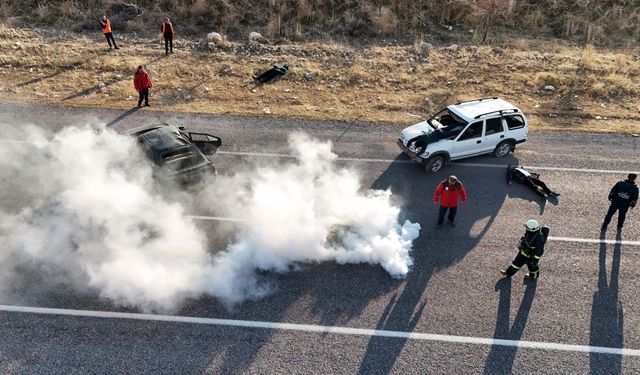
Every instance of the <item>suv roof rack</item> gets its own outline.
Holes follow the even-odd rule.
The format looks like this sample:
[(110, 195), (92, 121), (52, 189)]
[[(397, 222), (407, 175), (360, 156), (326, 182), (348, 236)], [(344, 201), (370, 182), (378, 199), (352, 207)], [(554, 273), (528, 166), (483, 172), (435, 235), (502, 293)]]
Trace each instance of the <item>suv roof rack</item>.
[(475, 99), (471, 100), (463, 101), (455, 103), (455, 105), (458, 105), (466, 103), (475, 102), (480, 102), (486, 100), (492, 100), (499, 99), (496, 97), (487, 97), (483, 98)]
[(500, 115), (501, 115), (505, 114), (502, 112), (515, 113), (520, 111), (516, 108), (512, 108), (510, 109), (506, 109), (493, 111), (481, 114), (474, 117), (474, 119), (477, 119), (484, 116), (495, 113), (500, 113)]

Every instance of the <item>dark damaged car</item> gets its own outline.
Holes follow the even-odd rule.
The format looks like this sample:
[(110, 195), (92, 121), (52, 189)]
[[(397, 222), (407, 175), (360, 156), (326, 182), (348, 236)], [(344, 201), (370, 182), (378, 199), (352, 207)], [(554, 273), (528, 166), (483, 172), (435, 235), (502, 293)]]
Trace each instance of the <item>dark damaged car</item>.
[(208, 176), (217, 174), (214, 163), (210, 158), (222, 144), (221, 138), (212, 135), (203, 133), (187, 132), (184, 128), (164, 123), (154, 125), (139, 127), (126, 132), (137, 139), (138, 144), (149, 159), (158, 167), (156, 175), (174, 180), (178, 185), (192, 185), (198, 183)]

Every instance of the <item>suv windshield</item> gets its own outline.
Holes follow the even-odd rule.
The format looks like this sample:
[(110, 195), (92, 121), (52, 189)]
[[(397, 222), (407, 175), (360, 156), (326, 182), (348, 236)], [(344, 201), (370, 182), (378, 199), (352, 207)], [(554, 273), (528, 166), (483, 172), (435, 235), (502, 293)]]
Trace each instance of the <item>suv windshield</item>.
[(468, 123), (462, 119), (447, 108), (445, 108), (430, 118), (427, 122), (434, 130), (439, 129), (450, 127), (455, 127), (459, 125), (465, 125)]

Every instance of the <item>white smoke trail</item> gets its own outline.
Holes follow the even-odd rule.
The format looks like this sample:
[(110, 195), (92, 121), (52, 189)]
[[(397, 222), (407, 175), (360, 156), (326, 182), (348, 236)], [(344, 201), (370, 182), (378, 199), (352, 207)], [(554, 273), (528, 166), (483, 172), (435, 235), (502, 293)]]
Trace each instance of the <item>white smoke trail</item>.
[(151, 169), (138, 151), (133, 140), (109, 130), (70, 126), (52, 138), (36, 128), (27, 128), (16, 137), (27, 137), (38, 145), (35, 149), (18, 144), (0, 144), (1, 199), (9, 205), (0, 207), (0, 280), (5, 286), (38, 271), (43, 282), (61, 283), (77, 288), (98, 290), (101, 296), (123, 306), (134, 306), (146, 311), (170, 311), (178, 308), (185, 298), (207, 294), (217, 297), (226, 304), (234, 304), (249, 298), (259, 298), (270, 290), (256, 278), (256, 270), (287, 271), (297, 263), (334, 260), (339, 263), (378, 263), (394, 277), (405, 276), (413, 263), (410, 256), (411, 243), (418, 235), (420, 225), (407, 222), (401, 227), (398, 223), (399, 208), (390, 204), (390, 191), (361, 191), (360, 182), (353, 171), (335, 166), (330, 144), (315, 142), (302, 135), (292, 137), (290, 143), (299, 160), (275, 166), (259, 167), (251, 172), (219, 177), (211, 189), (202, 193), (218, 208), (225, 201), (226, 214), (243, 217), (247, 224), (240, 227), (233, 243), (221, 252), (208, 248), (206, 237), (186, 215), (184, 206), (160, 191), (154, 182)]

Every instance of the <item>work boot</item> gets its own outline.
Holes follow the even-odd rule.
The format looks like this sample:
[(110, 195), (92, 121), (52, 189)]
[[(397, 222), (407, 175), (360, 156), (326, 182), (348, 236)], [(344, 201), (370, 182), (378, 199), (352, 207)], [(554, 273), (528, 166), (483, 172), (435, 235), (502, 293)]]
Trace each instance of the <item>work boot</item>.
[(531, 276), (532, 275), (528, 272), (524, 275), (524, 279), (527, 280), (535, 280), (538, 278)]
[(506, 269), (502, 269), (499, 271), (501, 275), (507, 277), (511, 277), (507, 274), (507, 270)]

